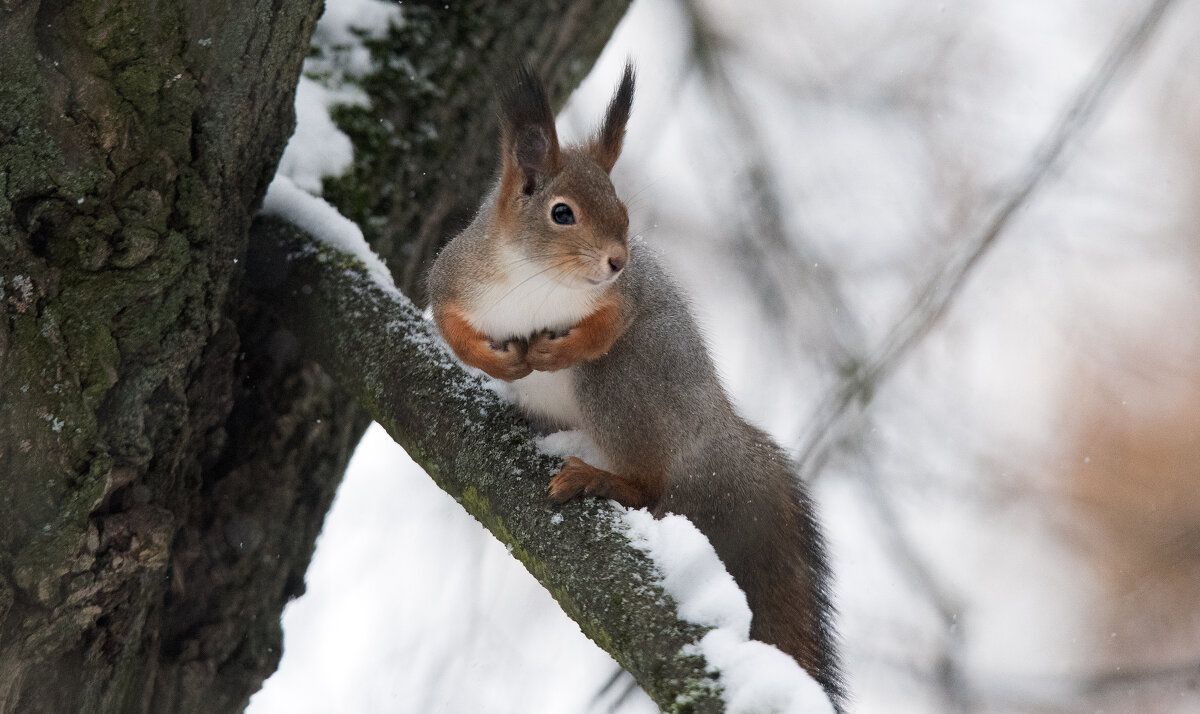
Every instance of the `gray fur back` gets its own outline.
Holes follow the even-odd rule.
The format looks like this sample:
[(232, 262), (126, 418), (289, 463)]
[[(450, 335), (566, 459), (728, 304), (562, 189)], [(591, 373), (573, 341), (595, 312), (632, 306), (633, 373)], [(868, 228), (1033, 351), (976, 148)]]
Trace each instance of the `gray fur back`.
[(746, 594), (754, 617), (751, 636), (778, 645), (803, 664), (827, 690), (840, 712), (843, 687), (835, 652), (827, 558), (810, 499), (792, 473), (783, 451), (768, 436), (739, 417), (725, 393), (688, 303), (649, 249), (635, 244), (630, 265), (616, 283), (637, 311), (631, 326), (604, 357), (577, 365), (576, 389), (587, 430), (616, 473), (636, 474), (650, 467), (666, 466), (667, 490), (657, 512), (684, 514), (709, 538), (723, 563)]

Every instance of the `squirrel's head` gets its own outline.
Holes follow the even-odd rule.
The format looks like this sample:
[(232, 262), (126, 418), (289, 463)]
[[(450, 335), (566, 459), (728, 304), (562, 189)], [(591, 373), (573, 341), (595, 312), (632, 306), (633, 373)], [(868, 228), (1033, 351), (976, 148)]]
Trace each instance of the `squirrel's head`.
[(565, 286), (580, 288), (605, 284), (616, 278), (629, 261), (627, 210), (616, 194), (609, 175), (619, 156), (631, 107), (634, 85), (634, 69), (628, 64), (598, 133), (583, 145), (559, 146), (553, 115), (542, 83), (528, 66), (521, 67), (499, 91), (502, 156), (502, 171), (492, 229), (526, 258), (544, 266), (550, 276)]

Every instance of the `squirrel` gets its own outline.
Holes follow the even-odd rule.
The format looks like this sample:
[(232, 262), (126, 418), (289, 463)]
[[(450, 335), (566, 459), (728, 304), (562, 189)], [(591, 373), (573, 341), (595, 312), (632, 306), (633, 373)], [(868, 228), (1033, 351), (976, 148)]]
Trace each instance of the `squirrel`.
[(559, 146), (552, 110), (542, 83), (526, 64), (498, 86), (502, 158), (499, 176), (473, 221), (441, 250), (426, 278), (435, 324), (459, 360), (505, 382), (520, 410), (545, 428), (581, 428), (593, 439), (611, 472), (570, 456), (550, 483), (549, 498), (559, 504), (584, 496), (612, 498), (625, 506), (686, 516), (707, 538), (747, 598), (752, 614), (751, 636), (787, 652), (823, 686), (838, 713), (844, 709), (844, 688), (839, 670), (825, 546), (811, 502), (778, 444), (738, 415), (721, 384), (689, 305), (649, 249), (628, 243), (628, 213), (609, 177), (621, 151), (634, 93), (634, 69), (628, 62), (598, 132), (583, 144)]

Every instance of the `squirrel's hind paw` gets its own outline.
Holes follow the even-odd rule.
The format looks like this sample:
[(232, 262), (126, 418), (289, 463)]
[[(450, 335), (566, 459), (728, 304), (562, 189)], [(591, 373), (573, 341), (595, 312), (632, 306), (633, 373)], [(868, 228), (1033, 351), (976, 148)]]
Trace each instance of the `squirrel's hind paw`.
[(559, 473), (552, 478), (549, 489), (550, 499), (556, 503), (562, 504), (575, 498), (585, 496), (610, 498), (628, 507), (637, 508), (654, 505), (657, 500), (642, 483), (636, 480), (608, 472), (590, 465), (576, 457), (568, 457)]
[(598, 489), (602, 488), (605, 477), (611, 475), (606, 472), (591, 466), (576, 457), (568, 457), (565, 461), (562, 469), (551, 480), (549, 490), (550, 499), (556, 503), (561, 504), (583, 495), (596, 495)]

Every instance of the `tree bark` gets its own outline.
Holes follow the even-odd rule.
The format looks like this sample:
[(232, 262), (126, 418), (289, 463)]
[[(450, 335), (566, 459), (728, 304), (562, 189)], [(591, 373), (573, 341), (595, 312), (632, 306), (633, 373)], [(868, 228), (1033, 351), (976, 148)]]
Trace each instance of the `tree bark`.
[[(314, 0), (291, 2), (96, 3), (7, 0), (0, 4), (0, 467), (0, 712), (238, 712), (279, 660), (281, 606), (301, 591), (313, 543), (347, 460), (368, 419), (242, 286), (247, 230), (292, 127), (292, 95), (320, 4)], [(556, 3), (405, 4), (405, 25), (375, 47), (413, 70), (402, 79), (381, 74), (364, 81), (376, 108), (342, 112), (360, 150), (354, 172), (329, 188), (338, 205), (375, 228), (373, 238), (413, 287), (422, 265), (479, 200), (493, 159), (493, 118), (487, 84), (496, 60), (530, 52), (560, 89), (577, 81), (596, 56), (627, 3), (585, 0)], [(380, 117), (390, 126), (382, 150), (366, 150), (377, 135)]]

